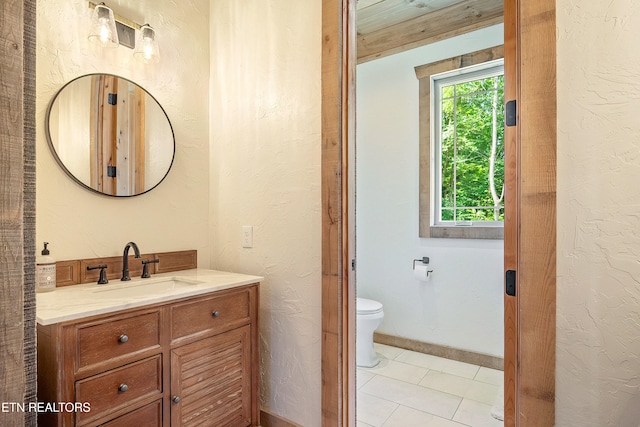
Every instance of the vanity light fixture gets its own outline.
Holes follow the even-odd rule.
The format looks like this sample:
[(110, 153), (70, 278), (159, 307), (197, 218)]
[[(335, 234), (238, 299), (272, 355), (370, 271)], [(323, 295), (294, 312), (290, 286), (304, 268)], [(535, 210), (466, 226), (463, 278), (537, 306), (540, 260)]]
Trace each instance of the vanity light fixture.
[(157, 62), (159, 57), (159, 50), (156, 35), (156, 31), (148, 24), (141, 25), (135, 22), (116, 14), (108, 7), (103, 3), (97, 4), (89, 0), (89, 8), (94, 9), (92, 16), (91, 28), (89, 39), (104, 46), (111, 47), (125, 46), (134, 50), (134, 56), (139, 59), (145, 62)]
[(137, 58), (145, 62), (157, 62), (159, 57), (159, 50), (155, 30), (148, 24), (141, 25), (141, 27), (136, 36), (134, 55)]
[(118, 33), (116, 27), (114, 12), (103, 3), (102, 4), (94, 5), (94, 10), (92, 15), (91, 26), (89, 37), (90, 40), (100, 44), (105, 47), (119, 47), (119, 42)]

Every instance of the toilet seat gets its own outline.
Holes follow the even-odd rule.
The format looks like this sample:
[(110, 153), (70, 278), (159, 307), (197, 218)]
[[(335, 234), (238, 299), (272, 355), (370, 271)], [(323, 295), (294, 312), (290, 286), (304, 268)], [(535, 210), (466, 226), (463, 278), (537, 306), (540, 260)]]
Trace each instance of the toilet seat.
[(356, 315), (366, 315), (375, 314), (379, 313), (383, 311), (383, 307), (381, 303), (377, 301), (372, 300), (363, 298), (356, 298)]

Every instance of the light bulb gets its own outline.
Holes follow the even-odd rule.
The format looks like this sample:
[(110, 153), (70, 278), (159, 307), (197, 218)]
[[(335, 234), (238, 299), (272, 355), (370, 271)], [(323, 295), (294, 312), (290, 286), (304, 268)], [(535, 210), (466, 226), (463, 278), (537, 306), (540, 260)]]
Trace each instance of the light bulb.
[(109, 41), (110, 36), (110, 32), (108, 26), (106, 25), (102, 25), (100, 29), (100, 37), (99, 37), (102, 44), (107, 44)]
[(153, 55), (153, 49), (151, 45), (147, 45), (145, 46), (144, 47), (144, 56), (146, 60), (151, 59), (151, 58)]

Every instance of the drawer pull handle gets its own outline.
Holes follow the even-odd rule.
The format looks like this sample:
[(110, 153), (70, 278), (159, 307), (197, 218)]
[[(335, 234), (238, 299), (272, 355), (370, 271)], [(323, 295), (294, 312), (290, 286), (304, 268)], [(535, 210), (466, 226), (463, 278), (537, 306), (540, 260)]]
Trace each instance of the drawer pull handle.
[(128, 342), (129, 338), (126, 334), (119, 335), (118, 342), (123, 343), (124, 343)]
[(180, 398), (179, 396), (173, 396), (171, 400), (172, 400), (173, 403), (179, 403), (181, 399)]
[(118, 388), (119, 392), (125, 392), (129, 390), (129, 389), (128, 385), (123, 383), (124, 384), (120, 384)]
[(212, 313), (212, 317), (218, 317), (219, 315), (219, 311), (215, 310), (217, 311), (213, 311)]

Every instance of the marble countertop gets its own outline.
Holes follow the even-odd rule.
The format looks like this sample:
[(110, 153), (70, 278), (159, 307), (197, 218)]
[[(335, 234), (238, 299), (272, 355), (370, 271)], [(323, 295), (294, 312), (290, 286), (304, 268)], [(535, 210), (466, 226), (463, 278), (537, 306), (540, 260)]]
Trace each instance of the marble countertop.
[(50, 292), (36, 294), (36, 316), (38, 324), (47, 325), (120, 310), (154, 304), (254, 283), (262, 281), (264, 277), (222, 271), (203, 269), (194, 269), (167, 273), (156, 274), (147, 279), (133, 278), (129, 281), (110, 280), (108, 284), (98, 285), (94, 283), (75, 285), (62, 287)]

